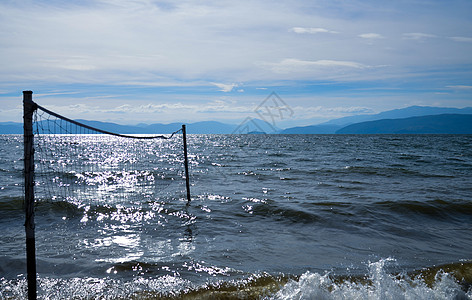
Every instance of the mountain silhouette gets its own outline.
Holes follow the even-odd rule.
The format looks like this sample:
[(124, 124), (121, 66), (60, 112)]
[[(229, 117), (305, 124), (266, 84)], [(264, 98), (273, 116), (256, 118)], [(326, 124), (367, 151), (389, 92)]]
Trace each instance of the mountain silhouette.
[(414, 117), (399, 119), (388, 119), (373, 121), (363, 122), (349, 125), (335, 132), (338, 134), (472, 134), (472, 114), (443, 114), (441, 115), (435, 115)]
[[(281, 129), (263, 120), (248, 117), (238, 124), (230, 124), (214, 121), (204, 121), (187, 124), (187, 133), (192, 134), (245, 134), (249, 133), (312, 134), (359, 133), (390, 133), (394, 132), (425, 133), (458, 133), (469, 132), (462, 127), (467, 124), (466, 117), (461, 119), (460, 115), (472, 115), (472, 108), (449, 108), (418, 106), (412, 106), (406, 108), (387, 111), (377, 114), (352, 116), (336, 119), (317, 125), (303, 126)], [(108, 122), (92, 121), (79, 119), (78, 122), (107, 131), (124, 134), (169, 134), (181, 128), (182, 123), (154, 124), (122, 125)], [(23, 134), (23, 124), (14, 122), (0, 122), (0, 134)], [(60, 133), (60, 127), (50, 122), (50, 127)], [(379, 121), (383, 122), (364, 124), (368, 122)], [(432, 117), (442, 115), (436, 119)], [(422, 116), (428, 117), (415, 119)], [(403, 120), (411, 118), (411, 120)]]

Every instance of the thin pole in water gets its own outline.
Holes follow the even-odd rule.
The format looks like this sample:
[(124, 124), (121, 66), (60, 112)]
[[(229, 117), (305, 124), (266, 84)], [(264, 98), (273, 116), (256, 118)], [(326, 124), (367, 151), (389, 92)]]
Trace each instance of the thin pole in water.
[(186, 133), (186, 125), (182, 125), (183, 140), (184, 152), (184, 161), (185, 169), (186, 185), (187, 197), (188, 203), (186, 204), (189, 204), (191, 200), (190, 189), (189, 175), (188, 162), (187, 146)]
[(36, 106), (32, 99), (33, 91), (23, 91), (24, 127), (24, 165), (25, 187), (25, 222), (26, 244), (27, 275), (28, 291), (28, 300), (36, 299), (37, 290), (36, 273), (35, 244), (34, 204), (34, 145), (33, 122), (33, 114), (36, 109)]

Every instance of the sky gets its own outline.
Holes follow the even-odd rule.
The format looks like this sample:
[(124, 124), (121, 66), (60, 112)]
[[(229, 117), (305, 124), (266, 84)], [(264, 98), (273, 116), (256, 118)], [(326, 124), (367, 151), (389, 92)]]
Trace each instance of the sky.
[(50, 0), (0, 0), (0, 122), (22, 122), (22, 90), (33, 90), (33, 100), (40, 105), (70, 118), (113, 122), (121, 124), (191, 122), (209, 120), (237, 124), (248, 118), (264, 118), (259, 109), (284, 108), (273, 122), (280, 128), (318, 124), (333, 119), (351, 115), (373, 113), (416, 105), (464, 108), (472, 106), (472, 0), (330, 0), (278, 1), (258, 0), (225, 1), (82, 0), (74, 1)]

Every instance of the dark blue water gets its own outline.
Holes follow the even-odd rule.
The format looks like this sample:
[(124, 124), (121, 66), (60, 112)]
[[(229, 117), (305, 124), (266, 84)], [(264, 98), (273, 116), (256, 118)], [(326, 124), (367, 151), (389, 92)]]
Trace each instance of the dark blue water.
[[(98, 141), (89, 137), (48, 138), (55, 143), (41, 146), (55, 158), (43, 158), (49, 168), (36, 167), (47, 177), (37, 176), (36, 234), (39, 295), (44, 298), (154, 298), (163, 296), (214, 298), (273, 298), (374, 299), (397, 298), (451, 299), (455, 297), (472, 298), (472, 153), (472, 135), (189, 135), (189, 142), (192, 202), (186, 205), (180, 137), (169, 141), (151, 141), (137, 145), (103, 137)], [(22, 184), (22, 136), (5, 135), (1, 138), (0, 185), (0, 296), (22, 298), (26, 290)], [(70, 193), (47, 185), (47, 178)], [(74, 149), (64, 156), (60, 144)], [(87, 161), (88, 167), (81, 170), (76, 166)], [(143, 156), (134, 155), (138, 150), (148, 153)], [(150, 177), (153, 186), (145, 184)], [(106, 167), (98, 161), (107, 161)]]

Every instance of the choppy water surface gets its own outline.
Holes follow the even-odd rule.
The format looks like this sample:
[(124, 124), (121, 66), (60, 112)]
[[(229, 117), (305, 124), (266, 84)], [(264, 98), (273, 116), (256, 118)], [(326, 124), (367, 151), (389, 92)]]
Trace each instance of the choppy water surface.
[[(37, 176), (36, 245), (40, 297), (46, 299), (83, 298), (187, 298), (364, 299), (437, 299), (472, 298), (472, 136), (453, 135), (190, 135), (188, 140), (191, 165), (192, 202), (186, 205), (180, 136), (168, 141), (149, 141), (136, 148), (133, 141), (124, 143), (114, 138), (96, 137), (51, 137), (54, 146), (41, 146), (55, 158), (47, 159), (46, 167), (36, 167), (48, 177)], [(22, 193), (22, 137), (11, 135), (0, 136), (1, 159), (0, 164), (0, 298), (24, 298), (26, 294), (23, 198)], [(49, 195), (47, 187), (54, 184), (68, 187), (70, 195), (58, 190)], [(61, 146), (83, 145), (64, 156)], [(87, 166), (78, 170), (78, 163)]]

